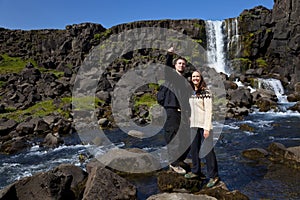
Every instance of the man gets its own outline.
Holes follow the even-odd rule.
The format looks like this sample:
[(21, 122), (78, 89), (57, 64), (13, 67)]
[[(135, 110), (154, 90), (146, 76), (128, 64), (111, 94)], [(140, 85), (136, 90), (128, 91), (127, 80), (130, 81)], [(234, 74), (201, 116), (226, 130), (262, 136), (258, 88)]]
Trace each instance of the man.
[[(181, 174), (185, 174), (189, 167), (184, 161), (187, 156), (189, 152), (189, 146), (188, 141), (189, 135), (188, 118), (189, 106), (183, 106), (186, 104), (188, 105), (188, 97), (190, 96), (188, 93), (190, 85), (186, 85), (186, 82), (183, 76), (187, 63), (186, 59), (181, 57), (177, 58), (173, 61), (174, 49), (172, 46), (168, 51), (166, 59), (166, 63), (169, 67), (174, 68), (176, 73), (168, 73), (169, 70), (166, 70), (166, 84), (160, 86), (157, 96), (158, 103), (164, 107), (166, 111), (167, 117), (166, 121), (164, 125), (164, 135), (167, 145), (168, 143), (167, 149), (170, 163), (169, 167), (176, 172)], [(182, 138), (182, 133), (186, 134)], [(177, 132), (179, 134), (176, 136)]]

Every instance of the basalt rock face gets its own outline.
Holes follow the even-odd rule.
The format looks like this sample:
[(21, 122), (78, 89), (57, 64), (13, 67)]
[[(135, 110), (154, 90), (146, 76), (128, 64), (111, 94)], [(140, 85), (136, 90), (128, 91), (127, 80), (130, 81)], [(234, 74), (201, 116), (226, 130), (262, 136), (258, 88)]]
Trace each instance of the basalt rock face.
[[(55, 100), (56, 104), (60, 105), (61, 98), (72, 96), (73, 86), (77, 71), (83, 61), (95, 47), (112, 35), (116, 35), (125, 31), (145, 27), (155, 27), (175, 30), (179, 33), (185, 34), (206, 49), (206, 25), (204, 20), (195, 19), (185, 20), (156, 20), (140, 21), (122, 24), (107, 29), (98, 24), (85, 23), (74, 25), (68, 25), (65, 30), (33, 30), (29, 31), (19, 30), (11, 30), (0, 28), (0, 61), (6, 59), (2, 56), (6, 54), (11, 57), (18, 57), (26, 60), (30, 59), (39, 66), (29, 64), (18, 74), (0, 74), (0, 113), (8, 113), (11, 109), (24, 110), (42, 101)], [(229, 49), (229, 58), (232, 62), (232, 67), (236, 62), (239, 69), (237, 74), (232, 74), (229, 78), (226, 74), (212, 77), (209, 81), (213, 83), (219, 83), (225, 86), (227, 103), (226, 118), (245, 116), (251, 111), (251, 107), (255, 104), (262, 111), (267, 111), (274, 108), (277, 100), (270, 94), (261, 90), (255, 93), (250, 93), (247, 86), (253, 86), (257, 77), (280, 79), (289, 95), (289, 101), (300, 102), (300, 71), (300, 58), (299, 54), (300, 34), (298, 17), (300, 10), (298, 1), (290, 0), (275, 1), (273, 11), (260, 6), (244, 11), (237, 17), (241, 46), (241, 51), (237, 54), (232, 53), (233, 49)], [(138, 49), (121, 56), (108, 67), (99, 81), (95, 96), (104, 102), (96, 113), (101, 125), (114, 121), (109, 109), (112, 97), (112, 92), (118, 82), (128, 69), (147, 63), (164, 63), (165, 55), (165, 49)], [(13, 130), (16, 125), (11, 126), (9, 119), (4, 119), (9, 124), (0, 128), (0, 135), (5, 137), (5, 141), (16, 135)], [(132, 113), (128, 111), (127, 115), (131, 114), (142, 118), (148, 113), (147, 108), (140, 107), (138, 113)], [(63, 71), (63, 76), (58, 76), (51, 71), (43, 72), (44, 69), (52, 69)], [(155, 98), (155, 89), (146, 87), (147, 92), (141, 91), (139, 95), (150, 93)], [(246, 87), (238, 87), (234, 82), (238, 78)], [(67, 102), (62, 110), (70, 112), (71, 104)], [(213, 69), (203, 71), (204, 78), (208, 76)], [(299, 102), (292, 109), (300, 112)], [(81, 84), (89, 84), (88, 80), (83, 80)], [(151, 37), (151, 42), (155, 42), (155, 37)], [(29, 131), (21, 135), (28, 135)], [(228, 18), (227, 23), (233, 20)], [(219, 98), (225, 98), (225, 94)]]
[[(126, 30), (145, 27), (157, 27), (171, 29), (187, 35), (199, 43), (206, 49), (206, 41), (205, 20), (192, 19), (190, 20), (158, 20), (140, 21), (122, 24), (106, 29), (99, 24), (86, 23), (75, 25), (68, 25), (65, 30), (33, 30), (29, 31), (0, 29), (0, 54), (7, 54), (13, 57), (20, 57), (26, 59), (30, 58), (37, 62), (39, 66), (62, 70), (67, 67), (79, 66), (92, 47), (97, 45), (102, 41), (112, 34), (117, 34)], [(261, 68), (260, 75), (272, 76), (280, 79), (286, 88), (293, 92), (294, 86), (299, 80), (300, 74), (299, 70), (300, 62), (299, 54), (300, 48), (300, 34), (298, 17), (300, 14), (300, 2), (292, 0), (284, 0), (280, 1), (276, 1), (272, 10), (259, 6), (249, 10), (244, 10), (238, 17), (238, 30), (241, 37), (242, 50), (239, 55), (240, 59), (239, 65), (243, 65), (242, 68), (251, 69)], [(126, 55), (129, 60), (134, 57), (142, 57), (144, 52), (138, 52), (130, 56)], [(232, 59), (234, 59), (231, 52), (228, 49)]]
[(40, 66), (53, 69), (62, 68), (69, 66), (79, 66), (84, 57), (95, 43), (94, 35), (107, 30), (99, 24), (83, 23), (84, 24), (72, 25), (68, 25), (65, 30), (46, 29), (44, 30), (32, 30), (28, 31), (20, 30), (9, 30), (1, 28), (0, 31), (0, 54), (7, 54), (12, 57), (20, 57), (26, 59), (32, 59), (37, 62)]
[(299, 1), (289, 0), (275, 0), (274, 6), (272, 10), (269, 10), (261, 6), (248, 10), (244, 10), (238, 18), (239, 22), (239, 31), (242, 37), (243, 50), (241, 53), (241, 57), (249, 60), (248, 64), (248, 68), (261, 68), (263, 72), (262, 75), (275, 78), (280, 79), (283, 84), (288, 91), (291, 92), (295, 91), (295, 84), (300, 81), (300, 59), (299, 55), (300, 51), (300, 23), (299, 19), (300, 13), (300, 5)]

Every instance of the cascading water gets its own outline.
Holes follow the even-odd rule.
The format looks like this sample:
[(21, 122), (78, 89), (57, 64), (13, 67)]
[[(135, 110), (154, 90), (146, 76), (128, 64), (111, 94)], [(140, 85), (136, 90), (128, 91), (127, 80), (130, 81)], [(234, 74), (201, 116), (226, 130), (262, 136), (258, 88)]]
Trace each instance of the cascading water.
[[(206, 23), (207, 47), (207, 56), (208, 66), (215, 69), (219, 73), (221, 72), (229, 75), (230, 73), (228, 66), (228, 58), (232, 59), (235, 57), (239, 56), (241, 50), (241, 46), (240, 37), (238, 31), (238, 22), (237, 17), (233, 19), (220, 21), (215, 21), (207, 20)], [(228, 55), (230, 51), (231, 55)]]
[(222, 32), (223, 21), (214, 21), (208, 20), (207, 22), (206, 20), (206, 25), (207, 45), (207, 56), (208, 66), (215, 69), (218, 73), (222, 72), (226, 74), (229, 74), (225, 72), (226, 67), (226, 63), (225, 58), (226, 60), (226, 55), (224, 51), (224, 43), (225, 45), (223, 30)]
[(241, 42), (239, 33), (238, 28), (238, 19), (236, 18), (230, 18), (232, 19), (225, 20), (225, 27), (227, 38), (226, 36), (227, 47), (227, 51), (229, 51), (231, 52), (231, 56), (228, 56), (233, 58), (235, 57), (239, 57), (240, 56), (241, 48)]
[(288, 103), (286, 95), (284, 95), (284, 89), (280, 80), (271, 78), (269, 79), (258, 79), (258, 88), (262, 88), (268, 90), (274, 91), (275, 95), (277, 96), (278, 102), (279, 103)]

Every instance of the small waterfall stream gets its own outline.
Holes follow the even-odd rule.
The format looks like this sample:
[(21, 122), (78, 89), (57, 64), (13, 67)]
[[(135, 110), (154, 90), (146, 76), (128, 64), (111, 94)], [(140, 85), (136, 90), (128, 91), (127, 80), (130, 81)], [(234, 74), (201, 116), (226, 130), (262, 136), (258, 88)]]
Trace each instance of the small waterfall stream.
[(258, 88), (260, 88), (268, 90), (274, 91), (275, 95), (277, 96), (278, 102), (279, 103), (288, 103), (287, 97), (288, 96), (284, 95), (284, 89), (280, 80), (272, 78), (268, 79), (258, 79)]
[(240, 38), (242, 37), (239, 35), (238, 26), (238, 19), (236, 18), (232, 18), (234, 19), (229, 19), (225, 21), (225, 25), (224, 29), (226, 30), (227, 38), (227, 51), (229, 51), (231, 52), (231, 56), (235, 57), (239, 57), (240, 55), (241, 49), (242, 47)]

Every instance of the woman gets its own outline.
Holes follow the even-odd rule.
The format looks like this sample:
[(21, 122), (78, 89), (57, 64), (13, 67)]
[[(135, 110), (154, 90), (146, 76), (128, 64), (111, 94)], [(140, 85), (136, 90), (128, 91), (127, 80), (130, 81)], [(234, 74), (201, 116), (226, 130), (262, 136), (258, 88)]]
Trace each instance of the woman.
[[(198, 71), (193, 71), (191, 79), (191, 84), (194, 90), (194, 94), (190, 97), (189, 101), (191, 109), (190, 125), (192, 133), (193, 140), (191, 146), (192, 165), (191, 172), (185, 174), (185, 178), (197, 178), (195, 177), (206, 178), (201, 172), (201, 162), (199, 154), (201, 153), (201, 158), (204, 157), (206, 161), (208, 177), (210, 178), (206, 186), (208, 187), (212, 187), (219, 181), (217, 160), (215, 154), (213, 147), (213, 134), (211, 133), (212, 127), (212, 96), (200, 72)], [(200, 147), (203, 142), (202, 148)]]

